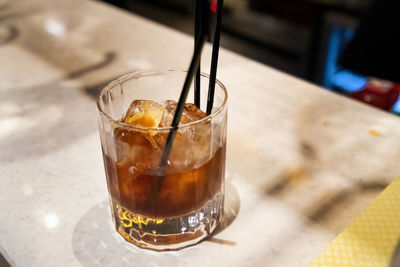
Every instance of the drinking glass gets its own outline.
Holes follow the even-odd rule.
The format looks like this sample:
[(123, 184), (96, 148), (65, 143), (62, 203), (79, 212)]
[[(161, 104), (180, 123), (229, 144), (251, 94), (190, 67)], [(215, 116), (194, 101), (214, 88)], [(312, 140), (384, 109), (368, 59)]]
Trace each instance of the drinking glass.
[[(159, 125), (160, 118), (172, 119), (174, 111), (169, 104), (175, 103), (167, 100), (178, 100), (187, 71), (175, 69), (153, 70), (130, 73), (112, 82), (102, 90), (98, 97), (97, 104), (99, 115), (99, 129), (112, 215), (116, 230), (125, 240), (143, 248), (158, 250), (174, 250), (198, 243), (211, 234), (222, 220), (224, 203), (224, 184), (226, 141), (227, 107), (227, 91), (223, 84), (217, 80), (215, 90), (214, 106), (211, 114), (200, 119), (179, 125), (166, 166), (160, 171), (159, 165), (166, 140), (172, 127)], [(136, 103), (139, 109), (149, 108), (148, 117), (141, 117), (146, 123), (138, 125), (128, 123), (121, 119), (127, 116), (127, 111)], [(201, 86), (201, 109), (206, 110), (209, 76), (203, 73), (200, 80)], [(193, 103), (193, 84), (187, 102)]]

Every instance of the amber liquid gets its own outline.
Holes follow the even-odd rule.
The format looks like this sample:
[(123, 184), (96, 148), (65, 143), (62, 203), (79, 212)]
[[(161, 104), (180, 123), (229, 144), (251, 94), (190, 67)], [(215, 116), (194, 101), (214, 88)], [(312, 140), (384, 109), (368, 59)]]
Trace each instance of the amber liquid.
[[(178, 141), (173, 147), (169, 158), (170, 162), (161, 176), (158, 167), (162, 152), (162, 148), (156, 148), (145, 134), (126, 130), (117, 129), (114, 131), (116, 146), (117, 160), (114, 160), (103, 152), (109, 190), (113, 201), (136, 215), (153, 218), (176, 218), (195, 211), (203, 207), (207, 201), (211, 199), (217, 194), (221, 192), (225, 166), (225, 147), (221, 147), (202, 165), (194, 167), (190, 163), (184, 168), (176, 162), (183, 160)], [(129, 148), (136, 156), (131, 158), (128, 153), (118, 149), (122, 143), (125, 151)], [(154, 138), (166, 138), (165, 134)]]

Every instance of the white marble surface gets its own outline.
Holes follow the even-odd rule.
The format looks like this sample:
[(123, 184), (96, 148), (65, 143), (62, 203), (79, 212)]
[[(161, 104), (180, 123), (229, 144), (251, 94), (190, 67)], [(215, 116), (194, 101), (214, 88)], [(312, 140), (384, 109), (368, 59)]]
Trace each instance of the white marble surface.
[[(107, 203), (107, 192), (99, 139), (94, 95), (108, 81), (128, 71), (153, 67), (187, 67), (192, 53), (192, 38), (147, 20), (100, 3), (80, 0), (62, 1), (38, 0), (2, 0), (0, 7), (0, 251), (11, 264), (17, 266), (227, 266), (306, 266), (341, 230), (348, 222), (400, 172), (400, 122), (399, 118), (344, 98), (225, 50), (220, 55), (219, 78), (229, 89), (229, 111), (227, 177), (227, 216), (224, 227), (210, 239), (198, 245), (178, 252), (158, 253), (139, 249), (123, 242), (112, 229)], [(208, 45), (204, 51), (203, 66), (209, 66), (210, 50)], [(371, 134), (371, 130), (379, 132), (379, 136)]]

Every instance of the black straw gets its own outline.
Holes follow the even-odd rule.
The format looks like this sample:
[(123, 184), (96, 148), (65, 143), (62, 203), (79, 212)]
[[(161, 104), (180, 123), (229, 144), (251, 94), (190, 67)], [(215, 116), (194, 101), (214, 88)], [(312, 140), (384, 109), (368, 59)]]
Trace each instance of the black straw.
[(220, 40), (221, 30), (222, 16), (223, 0), (218, 0), (217, 5), (217, 16), (216, 29), (214, 35), (212, 55), (211, 64), (209, 84), (207, 103), (207, 107), (206, 114), (209, 115), (211, 114), (213, 107), (214, 101), (215, 85), (217, 72), (218, 58), (219, 54)]
[(181, 117), (188, 94), (193, 77), (199, 66), (201, 55), (205, 40), (204, 34), (200, 34), (199, 38), (196, 41), (196, 45), (192, 59), (184, 84), (174, 116), (171, 127), (172, 127), (167, 139), (163, 152), (159, 166), (160, 173), (163, 173), (171, 150), (174, 138), (176, 134)]
[[(203, 0), (195, 0), (195, 24), (194, 45), (196, 49), (196, 42), (200, 35), (202, 31), (202, 26), (203, 20), (204, 18), (202, 17), (203, 11)], [(199, 66), (197, 71), (196, 71), (194, 83), (194, 103), (196, 107), (200, 108), (200, 104), (201, 88), (200, 82), (201, 76), (200, 77), (201, 69), (201, 63), (199, 63)]]
[(167, 138), (157, 171), (157, 176), (159, 176), (155, 183), (152, 184), (151, 191), (152, 196), (149, 199), (149, 205), (153, 206), (153, 211), (157, 214), (157, 195), (164, 181), (164, 177), (168, 159), (172, 148), (173, 142), (177, 132), (179, 123), (183, 112), (184, 107), (192, 81), (193, 81), (193, 77), (199, 68), (201, 57), (201, 55), (205, 41), (205, 36), (203, 31), (200, 31), (199, 36), (195, 40), (195, 47), (192, 59), (185, 80), (181, 93), (173, 119), (170, 131)]

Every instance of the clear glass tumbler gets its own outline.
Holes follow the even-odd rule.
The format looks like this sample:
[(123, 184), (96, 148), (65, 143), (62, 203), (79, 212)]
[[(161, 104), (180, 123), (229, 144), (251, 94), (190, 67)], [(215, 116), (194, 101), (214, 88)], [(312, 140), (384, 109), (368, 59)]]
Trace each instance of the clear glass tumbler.
[[(159, 165), (165, 142), (171, 127), (161, 127), (155, 122), (168, 109), (162, 105), (145, 120), (147, 127), (129, 124), (122, 121), (133, 100), (150, 100), (160, 103), (178, 100), (187, 71), (174, 69), (161, 70), (145, 71), (128, 74), (112, 82), (101, 91), (97, 103), (99, 114), (99, 128), (112, 214), (116, 229), (124, 239), (140, 247), (158, 250), (174, 250), (195, 244), (210, 235), (220, 222), (223, 216), (227, 110), (227, 93), (223, 83), (216, 81), (214, 105), (212, 114), (199, 120), (179, 125), (166, 168), (160, 174)], [(206, 110), (209, 75), (201, 74), (201, 109)], [(193, 85), (187, 101), (193, 103)]]

